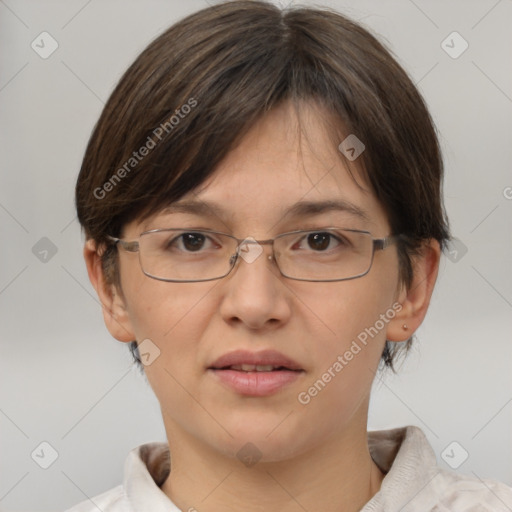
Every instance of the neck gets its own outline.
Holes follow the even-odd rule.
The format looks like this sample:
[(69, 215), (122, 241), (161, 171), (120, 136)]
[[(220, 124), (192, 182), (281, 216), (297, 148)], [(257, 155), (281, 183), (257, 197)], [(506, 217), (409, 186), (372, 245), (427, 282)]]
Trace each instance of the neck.
[(184, 432), (177, 429), (168, 429), (171, 453), (171, 472), (161, 489), (183, 511), (219, 512), (234, 511), (297, 512), (307, 510), (321, 510), (325, 512), (355, 512), (360, 510), (379, 489), (384, 476), (371, 458), (367, 444), (366, 429), (359, 429), (356, 437), (350, 432), (345, 432), (304, 453), (284, 461), (270, 462), (260, 462), (247, 468), (238, 459), (224, 456), (210, 447), (200, 444)]

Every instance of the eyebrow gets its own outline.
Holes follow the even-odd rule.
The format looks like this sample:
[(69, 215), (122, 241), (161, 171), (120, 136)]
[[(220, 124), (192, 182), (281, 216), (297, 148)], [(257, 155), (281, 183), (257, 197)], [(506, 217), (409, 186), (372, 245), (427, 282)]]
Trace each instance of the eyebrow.
[[(366, 222), (371, 222), (368, 213), (358, 206), (348, 201), (341, 199), (328, 199), (319, 201), (300, 201), (290, 206), (282, 212), (283, 218), (305, 217), (313, 215), (317, 215), (331, 211), (339, 211), (346, 212)], [(164, 213), (184, 213), (193, 214), (201, 216), (211, 216), (212, 214), (221, 218), (225, 217), (227, 213), (221, 206), (215, 203), (204, 200), (199, 201), (195, 200), (183, 200), (172, 204), (164, 209)]]

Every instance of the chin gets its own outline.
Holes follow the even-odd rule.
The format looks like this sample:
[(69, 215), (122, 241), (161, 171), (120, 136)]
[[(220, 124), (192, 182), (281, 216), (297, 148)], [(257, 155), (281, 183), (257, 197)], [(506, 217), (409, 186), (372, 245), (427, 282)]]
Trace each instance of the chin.
[(246, 459), (259, 462), (275, 462), (288, 460), (305, 452), (315, 444), (315, 440), (304, 435), (312, 430), (306, 426), (298, 424), (299, 415), (290, 408), (286, 410), (272, 411), (255, 411), (250, 414), (239, 414), (228, 417), (224, 416), (223, 426), (234, 437), (223, 436), (212, 441), (213, 447), (227, 457), (235, 457), (245, 463)]

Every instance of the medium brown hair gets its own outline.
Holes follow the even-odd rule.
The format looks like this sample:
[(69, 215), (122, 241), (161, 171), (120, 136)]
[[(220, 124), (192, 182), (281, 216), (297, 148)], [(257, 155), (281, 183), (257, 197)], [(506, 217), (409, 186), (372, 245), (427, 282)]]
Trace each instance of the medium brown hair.
[[(427, 240), (436, 239), (443, 249), (450, 237), (442, 196), (443, 167), (435, 128), (422, 97), (411, 80), (385, 47), (364, 28), (336, 12), (328, 9), (297, 7), (282, 9), (263, 1), (235, 0), (210, 7), (191, 15), (169, 28), (146, 48), (124, 74), (108, 101), (88, 143), (76, 187), (76, 203), (78, 218), (87, 236), (106, 249), (102, 256), (103, 268), (108, 282), (119, 286), (117, 252), (106, 236), (121, 236), (123, 226), (136, 219), (143, 221), (202, 184), (261, 116), (284, 101), (292, 101), (297, 107), (306, 100), (323, 106), (336, 146), (349, 134), (356, 134), (366, 148), (357, 161), (357, 167), (386, 212), (392, 233), (406, 235), (398, 244), (400, 281), (409, 288), (412, 283), (412, 260)], [(401, 344), (387, 342), (381, 360), (391, 368), (397, 352), (411, 345), (411, 339)], [(130, 345), (136, 355), (136, 341)]]

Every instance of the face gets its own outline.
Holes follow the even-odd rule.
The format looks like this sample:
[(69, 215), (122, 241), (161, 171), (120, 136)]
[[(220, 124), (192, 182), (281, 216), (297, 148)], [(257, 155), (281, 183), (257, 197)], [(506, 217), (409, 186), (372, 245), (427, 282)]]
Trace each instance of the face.
[[(284, 460), (316, 448), (322, 443), (352, 429), (365, 429), (370, 387), (396, 310), (398, 283), (398, 261), (395, 246), (376, 252), (371, 270), (364, 277), (340, 282), (309, 282), (286, 279), (277, 271), (269, 246), (263, 246), (263, 254), (251, 263), (241, 258), (228, 276), (220, 280), (192, 283), (162, 282), (143, 275), (137, 254), (120, 250), (120, 271), (127, 328), (139, 342), (149, 338), (160, 350), (160, 355), (144, 370), (160, 403), (169, 440), (180, 437), (233, 457), (248, 441), (257, 446), (265, 461)], [(354, 182), (321, 125), (319, 111), (306, 106), (301, 114), (302, 138), (294, 112), (285, 104), (257, 123), (203, 186), (179, 201), (192, 200), (215, 205), (215, 213), (163, 212), (142, 223), (134, 222), (126, 226), (122, 237), (132, 241), (144, 230), (173, 227), (217, 230), (242, 238), (268, 239), (289, 231), (337, 226), (370, 231), (375, 239), (391, 234), (384, 210), (362, 181)], [(219, 358), (240, 350), (264, 364), (283, 358), (295, 362), (295, 371), (265, 372), (247, 378), (238, 370), (212, 370)], [(365, 213), (366, 219), (348, 210), (330, 210), (298, 216), (285, 213), (299, 201), (344, 200)], [(266, 358), (257, 359), (266, 351), (274, 351)]]

